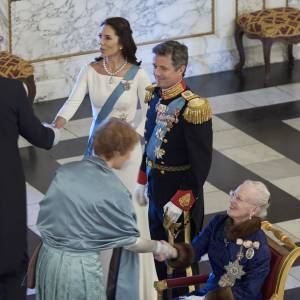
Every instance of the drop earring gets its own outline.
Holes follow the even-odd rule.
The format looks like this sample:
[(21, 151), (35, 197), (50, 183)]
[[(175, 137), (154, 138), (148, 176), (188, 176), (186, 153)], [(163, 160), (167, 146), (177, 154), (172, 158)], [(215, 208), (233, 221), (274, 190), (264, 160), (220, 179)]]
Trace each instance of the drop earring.
[(254, 212), (251, 212), (249, 215), (249, 220), (251, 220), (254, 215)]

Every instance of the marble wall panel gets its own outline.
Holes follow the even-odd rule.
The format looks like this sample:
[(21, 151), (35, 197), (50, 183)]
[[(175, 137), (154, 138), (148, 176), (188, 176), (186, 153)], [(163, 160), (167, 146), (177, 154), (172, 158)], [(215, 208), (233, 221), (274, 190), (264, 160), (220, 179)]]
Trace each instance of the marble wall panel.
[(263, 0), (250, 0), (252, 1), (246, 0), (238, 0), (238, 14), (244, 13), (248, 12), (262, 9), (263, 5)]
[[(262, 9), (263, 5), (263, 0), (250, 0), (252, 1), (246, 0), (238, 0), (238, 9), (239, 13), (246, 12), (248, 12)], [(267, 8), (284, 7), (286, 4), (286, 0), (265, 0), (266, 9)], [(288, 5), (291, 6), (300, 8), (300, 0), (288, 0)]]
[(34, 68), (35, 78), (37, 85), (37, 91), (36, 102), (45, 101), (55, 99), (64, 98), (69, 94), (79, 72), (82, 67), (93, 60), (95, 56), (94, 54), (90, 55), (86, 55), (57, 60), (53, 60), (35, 63), (34, 64)]
[(8, 39), (9, 35), (8, 30), (8, 0), (1, 0), (0, 3), (0, 34), (3, 38), (3, 40), (4, 41), (0, 42), (0, 50), (7, 50), (8, 48)]
[[(233, 36), (235, 15), (235, 0), (215, 0), (215, 34), (198, 37), (187, 38), (178, 40), (187, 45), (189, 50), (189, 64), (187, 70), (187, 76), (191, 76), (233, 69), (234, 65), (238, 62), (238, 55)], [(34, 63), (35, 71), (35, 75), (37, 82), (37, 101), (42, 101), (66, 97), (69, 93), (73, 85), (80, 68), (85, 64), (93, 60), (99, 54), (92, 54)], [(245, 38), (244, 40), (246, 59), (246, 67), (251, 66), (263, 65), (263, 55), (261, 43), (256, 40), (252, 40)], [(153, 44), (147, 45), (139, 45), (137, 53), (137, 57), (143, 61), (142, 65), (153, 79), (152, 70), (152, 50)], [(286, 48), (277, 42), (272, 48), (272, 54), (271, 58), (272, 62), (279, 62), (286, 59)], [(78, 16), (78, 27), (77, 34), (80, 36), (75, 38), (76, 43), (91, 43), (97, 34), (97, 30), (86, 37), (83, 36), (80, 26), (87, 26), (83, 23), (79, 22)], [(58, 3), (65, 3), (67, 0), (44, 0), (32, 0), (32, 3), (44, 3), (44, 5), (54, 3), (57, 7), (57, 13), (62, 10)], [(90, 18), (94, 18), (95, 25), (98, 30), (99, 14), (94, 17), (91, 5), (86, 8), (91, 14)], [(146, 2), (153, 10), (153, 5), (160, 1), (152, 0), (142, 1), (134, 0), (135, 2), (128, 1), (128, 3), (137, 3), (145, 6), (139, 2)], [(174, 12), (165, 10), (160, 17), (172, 20)], [(239, 0), (252, 5), (251, 8), (256, 5), (259, 10), (260, 0)], [(300, 45), (294, 47), (294, 56), (300, 60)], [(137, 13), (138, 9), (130, 12), (127, 18), (138, 18)], [(284, 0), (266, 0), (268, 5), (277, 5), (279, 1), (286, 1)], [(300, 8), (300, 0), (290, 0), (290, 5), (297, 6)], [(77, 50), (76, 45), (70, 42), (67, 46), (72, 50)], [(59, 51), (64, 50), (65, 46), (57, 45)], [(32, 43), (37, 42), (28, 35), (28, 40)], [(87, 0), (77, 0), (78, 3), (87, 3)], [(30, 2), (29, 0), (16, 1), (20, 3)], [(52, 35), (44, 30), (45, 37)], [(171, 2), (179, 5), (181, 0)], [(52, 22), (50, 17), (50, 21), (45, 21), (47, 25)], [(5, 0), (0, 0), (2, 7)], [(202, 1), (194, 0), (192, 2), (198, 3)], [(177, 33), (182, 34), (181, 28)], [(150, 14), (147, 18), (147, 21), (151, 18)], [(142, 28), (138, 33), (144, 32)], [(73, 0), (68, 0), (69, 5)], [(92, 0), (92, 4), (97, 0)], [(53, 29), (56, 23), (54, 22)]]
[(289, 6), (298, 8), (299, 10), (300, 8), (300, 0), (289, 0)]
[(266, 0), (266, 8), (272, 8), (281, 7), (285, 7), (286, 5), (286, 0)]
[(110, 16), (124, 16), (130, 21), (134, 34), (135, 42), (140, 43), (208, 32), (212, 31), (212, 0), (151, 0), (147, 1), (131, 0), (105, 0), (101, 1), (93, 0), (46, 0), (42, 1), (30, 0), (22, 0), (11, 3), (12, 15), (12, 52), (28, 59), (33, 60), (47, 57), (65, 55), (71, 53), (82, 52), (97, 49), (98, 45), (97, 37), (99, 29), (99, 22)]

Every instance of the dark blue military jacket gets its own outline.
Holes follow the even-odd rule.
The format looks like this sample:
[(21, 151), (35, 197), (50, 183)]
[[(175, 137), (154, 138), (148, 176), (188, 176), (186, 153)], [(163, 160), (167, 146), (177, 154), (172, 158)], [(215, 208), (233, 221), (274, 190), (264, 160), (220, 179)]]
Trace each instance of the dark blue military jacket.
[[(236, 258), (238, 251), (239, 253), (240, 246), (236, 244), (236, 241), (228, 241), (224, 230), (225, 222), (228, 217), (227, 215), (220, 214), (215, 217), (209, 223), (193, 241), (192, 244), (198, 261), (207, 252), (211, 264), (212, 272), (205, 287), (199, 290), (195, 295), (205, 295), (208, 291), (220, 288), (218, 282), (223, 274), (226, 273), (225, 266), (227, 266), (230, 260), (232, 263)], [(237, 279), (232, 289), (235, 300), (262, 300), (262, 287), (270, 269), (270, 265), (271, 253), (264, 232), (259, 229), (248, 236), (243, 238), (244, 240), (257, 241), (259, 242), (259, 249), (254, 249), (254, 255), (250, 260), (246, 257), (245, 253), (247, 249), (243, 250), (244, 256), (240, 262), (246, 274), (241, 277), (241, 279)]]
[[(144, 154), (140, 170), (139, 183), (146, 184), (146, 174), (148, 168), (149, 197), (161, 211), (163, 206), (171, 199), (178, 190), (192, 190), (194, 196), (197, 200), (192, 210), (192, 216), (194, 221), (196, 230), (200, 230), (202, 225), (203, 213), (203, 186), (208, 175), (211, 164), (212, 156), (212, 129), (211, 112), (209, 118), (202, 122), (196, 124), (188, 121), (184, 117), (184, 113), (188, 104), (187, 100), (181, 110), (174, 113), (168, 130), (163, 139), (160, 149), (162, 156), (156, 159), (156, 163), (163, 166), (182, 166), (191, 165), (190, 170), (179, 172), (169, 172), (147, 167), (147, 150), (148, 144), (157, 122), (159, 108), (168, 105), (182, 96), (182, 91), (168, 99), (164, 99), (161, 93), (161, 89), (156, 87), (153, 92), (151, 100), (148, 103), (148, 107), (144, 138), (146, 150)], [(184, 89), (186, 90), (184, 80), (183, 82)]]

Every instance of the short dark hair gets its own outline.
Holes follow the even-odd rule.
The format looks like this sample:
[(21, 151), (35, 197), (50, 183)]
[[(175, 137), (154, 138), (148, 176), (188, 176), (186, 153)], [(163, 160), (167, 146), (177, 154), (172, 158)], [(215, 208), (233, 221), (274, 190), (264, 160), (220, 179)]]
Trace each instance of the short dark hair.
[(102, 123), (97, 129), (94, 138), (93, 146), (95, 154), (104, 156), (108, 160), (114, 157), (116, 151), (121, 155), (125, 155), (129, 151), (137, 144), (139, 140), (139, 136), (136, 132), (131, 125), (126, 122), (116, 118), (111, 118)]
[(122, 46), (122, 54), (125, 59), (130, 63), (134, 64), (135, 65), (140, 65), (141, 63), (139, 60), (138, 62), (135, 54), (136, 54), (137, 47), (132, 36), (132, 31), (130, 25), (130, 24), (125, 18), (119, 17), (110, 17), (112, 18), (108, 18), (102, 22), (100, 26), (108, 25), (112, 27), (119, 38), (119, 41)]
[(173, 40), (171, 40), (159, 44), (155, 46), (152, 50), (153, 53), (157, 55), (161, 55), (163, 56), (171, 54), (172, 62), (175, 69), (178, 70), (182, 65), (187, 66), (188, 62), (188, 49), (185, 45)]

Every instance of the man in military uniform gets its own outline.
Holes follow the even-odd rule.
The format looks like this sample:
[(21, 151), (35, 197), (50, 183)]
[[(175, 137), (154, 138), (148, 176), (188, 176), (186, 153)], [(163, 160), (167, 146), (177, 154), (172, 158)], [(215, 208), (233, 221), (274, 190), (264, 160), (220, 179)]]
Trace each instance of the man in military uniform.
[[(211, 110), (208, 101), (195, 94), (188, 89), (183, 78), (188, 60), (188, 51), (186, 46), (176, 41), (168, 41), (153, 47), (154, 59), (154, 75), (157, 83), (147, 88), (148, 93), (145, 100), (148, 104), (147, 120), (145, 126), (145, 149), (138, 179), (138, 183), (135, 193), (136, 200), (142, 205), (146, 205), (147, 195), (149, 199), (149, 223), (151, 238), (158, 240), (167, 240), (171, 242), (190, 242), (202, 226), (204, 211), (203, 186), (208, 175), (211, 164), (212, 154), (212, 131)], [(163, 263), (155, 262), (159, 280), (167, 278), (167, 266)], [(174, 276), (173, 271), (168, 270), (168, 277)], [(186, 273), (191, 276), (191, 269)]]

